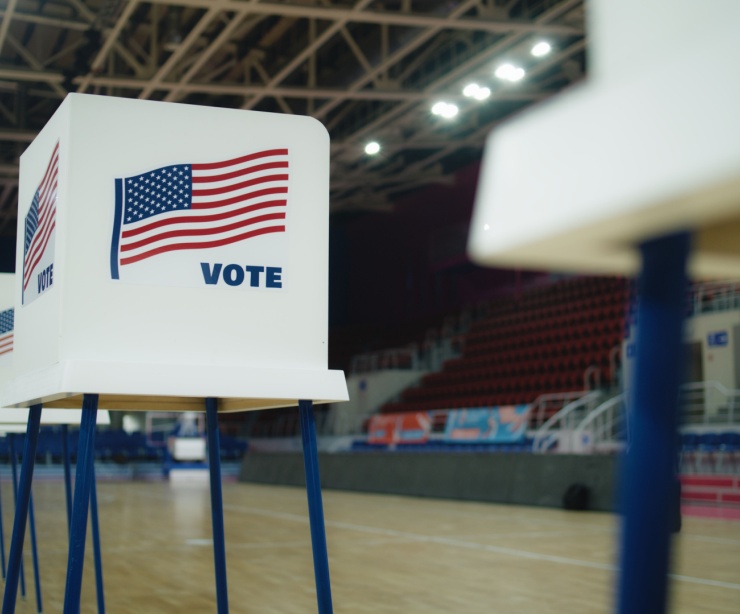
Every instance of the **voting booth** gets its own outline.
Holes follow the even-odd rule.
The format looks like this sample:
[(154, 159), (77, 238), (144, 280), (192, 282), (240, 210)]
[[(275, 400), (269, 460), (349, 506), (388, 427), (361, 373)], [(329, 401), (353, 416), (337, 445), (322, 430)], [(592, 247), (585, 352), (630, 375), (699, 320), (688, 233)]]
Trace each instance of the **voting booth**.
[(203, 397), (219, 398), (219, 412), (294, 405), (301, 398), (327, 403), (348, 400), (343, 372), (328, 370), (328, 242), (329, 138), (322, 125), (310, 118), (85, 95), (70, 94), (21, 158), (17, 259), (19, 274), (16, 289), (16, 336), (25, 340), (14, 358), (14, 378), (6, 392), (5, 405), (21, 405), (33, 400), (51, 406), (80, 402), (79, 395), (92, 391), (100, 395), (100, 408), (201, 410)]
[(5, 406), (30, 406), (29, 434), (42, 407), (83, 407), (75, 504), (64, 611), (77, 612), (82, 574), (83, 530), (87, 506), (94, 427), (89, 424), (98, 408), (133, 410), (206, 411), (212, 500), (218, 612), (228, 612), (220, 478), (217, 413), (300, 405), (319, 612), (332, 610), (316, 449), (313, 403), (346, 401), (348, 397), (343, 372), (328, 370), (328, 279), (329, 137), (324, 127), (313, 118), (86, 95), (70, 94), (20, 159), (15, 329), (16, 346), (11, 378), (0, 401)]
[(595, 0), (590, 9), (589, 81), (513, 119), (491, 133), (486, 146), (468, 244), (469, 256), (478, 264), (590, 273), (639, 274), (636, 363), (630, 395), (628, 452), (623, 463), (621, 505), (624, 516), (617, 610), (624, 614), (655, 614), (666, 610), (669, 533), (676, 504), (678, 393), (683, 367), (682, 329), (687, 287), (687, 270), (698, 276), (740, 277), (740, 82), (735, 78), (740, 50), (740, 2), (720, 0), (709, 5), (665, 0)]

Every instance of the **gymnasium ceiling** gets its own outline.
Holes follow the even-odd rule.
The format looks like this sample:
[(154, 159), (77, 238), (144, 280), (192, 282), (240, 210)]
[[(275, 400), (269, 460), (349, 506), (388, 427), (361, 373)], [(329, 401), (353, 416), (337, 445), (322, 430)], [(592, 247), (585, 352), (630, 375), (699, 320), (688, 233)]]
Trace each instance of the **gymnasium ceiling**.
[[(15, 234), (19, 156), (69, 91), (217, 106), (311, 115), (322, 121), (332, 134), (332, 212), (390, 209), (393, 197), (433, 182), (449, 183), (455, 170), (478, 159), (486, 135), (497, 122), (581, 79), (585, 70), (584, 3), (580, 0), (0, 0), (0, 236)], [(527, 77), (516, 83), (506, 83), (493, 76), (495, 68), (506, 61), (525, 68)], [(491, 97), (481, 103), (464, 97), (461, 90), (471, 80), (491, 88)], [(432, 115), (431, 106), (441, 100), (459, 105), (459, 114), (451, 121)], [(534, 58), (529, 51), (538, 40), (547, 40), (554, 50), (544, 58)], [(371, 139), (381, 144), (380, 154), (370, 157), (363, 150)]]

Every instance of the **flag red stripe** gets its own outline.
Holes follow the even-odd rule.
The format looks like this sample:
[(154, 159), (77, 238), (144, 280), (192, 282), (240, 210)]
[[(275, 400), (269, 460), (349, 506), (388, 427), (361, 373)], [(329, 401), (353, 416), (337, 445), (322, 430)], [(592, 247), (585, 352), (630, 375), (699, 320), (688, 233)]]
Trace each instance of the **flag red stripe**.
[(256, 153), (225, 161), (212, 163), (196, 164), (191, 165), (193, 171), (204, 170), (211, 170), (218, 169), (259, 159), (266, 157), (281, 155), (288, 155), (288, 149), (275, 149)]
[(34, 263), (24, 271), (24, 290), (27, 285), (34, 267), (43, 256), (45, 248), (51, 233), (50, 225), (52, 227), (55, 220), (55, 210), (50, 213), (49, 223), (38, 227), (32, 243), (25, 259), (25, 264)]
[(249, 180), (236, 184), (217, 188), (194, 190), (192, 192), (193, 200), (197, 197), (210, 196), (224, 194), (264, 183), (279, 181), (288, 181), (288, 174), (282, 174), (280, 175), (270, 175)]
[[(56, 183), (56, 174), (55, 176), (55, 181), (48, 193), (44, 196), (40, 196), (39, 200), (38, 215), (38, 221), (37, 232), (42, 229), (46, 221), (47, 215), (47, 210), (54, 205), (53, 200), (53, 196), (55, 195), (57, 186)], [(30, 246), (29, 248), (29, 254), (30, 252)]]
[(278, 187), (276, 188), (269, 188), (217, 201), (203, 202), (192, 202), (191, 210), (217, 208), (265, 196), (281, 194), (287, 194), (289, 188), (285, 187)]
[(218, 175), (205, 175), (197, 176), (193, 175), (192, 180), (193, 183), (209, 183), (228, 180), (237, 177), (243, 176), (262, 171), (279, 168), (288, 168), (288, 161), (282, 161), (280, 162), (275, 162), (258, 165)]
[(52, 164), (55, 160), (59, 147), (59, 142), (57, 142), (53, 151), (51, 155), (49, 163), (45, 172), (45, 174), (39, 186), (39, 190), (42, 189), (49, 175), (50, 170), (52, 166)]
[(32, 264), (27, 270), (27, 277), (24, 281), (23, 289), (25, 290), (31, 277), (31, 273), (44, 255), (44, 251), (49, 241), (52, 232), (55, 227), (55, 219), (54, 215), (51, 219), (51, 222), (46, 235), (44, 239), (43, 246), (40, 252), (35, 260)]
[(188, 243), (174, 244), (163, 246), (135, 256), (121, 259), (121, 265), (131, 264), (159, 254), (171, 251), (191, 249), (198, 249), (218, 247), (230, 244), (265, 234), (281, 232), (285, 232), (285, 226), (276, 226), (251, 231), (243, 234), (215, 241), (204, 243)]
[(122, 231), (122, 240), (131, 237), (172, 224), (211, 222), (233, 217), (267, 208), (286, 205), (287, 201), (283, 200), (277, 200), (244, 207), (231, 211), (207, 215), (198, 216), (190, 214), (182, 216), (157, 221), (129, 230)]
[(58, 170), (58, 166), (56, 163), (52, 172), (51, 180), (47, 186), (39, 188), (39, 199), (40, 203), (39, 212), (41, 212), (43, 206), (48, 203), (49, 197), (53, 192), (56, 187), (57, 182)]
[(13, 340), (12, 338), (2, 343), (0, 343), (0, 349), (2, 349), (6, 347), (14, 345), (13, 344)]
[(50, 212), (49, 223), (43, 226), (39, 225), (25, 260), (26, 264), (32, 261), (33, 265), (28, 268), (24, 271), (24, 290), (27, 285), (34, 267), (43, 256), (45, 248), (48, 243), (49, 238), (55, 222), (55, 209)]
[[(29, 247), (29, 249), (24, 259), (25, 264), (34, 261), (39, 254), (40, 251), (43, 252), (44, 238), (46, 236), (48, 228), (47, 220), (45, 219), (43, 223), (38, 225), (36, 232)], [(24, 271), (24, 277), (30, 275), (31, 271), (32, 270), (28, 269)], [(52, 210), (49, 216), (53, 221), (55, 211)]]
[(187, 237), (204, 236), (223, 233), (242, 228), (263, 222), (281, 219), (285, 220), (285, 213), (279, 212), (255, 217), (225, 225), (209, 228), (182, 229), (165, 232), (156, 235), (142, 240), (126, 244), (121, 246), (121, 252), (128, 251), (141, 248), (161, 240), (180, 237)]
[(54, 195), (56, 187), (57, 169), (55, 168), (52, 179), (53, 183), (47, 193), (40, 197), (38, 212), (38, 223), (36, 232), (24, 259), (26, 263), (35, 258), (38, 247), (40, 243), (40, 238), (46, 227), (47, 218), (46, 214), (47, 210), (52, 203), (52, 196)]
[(12, 346), (9, 348), (0, 350), (0, 355), (8, 354), (9, 353), (13, 351), (13, 347)]

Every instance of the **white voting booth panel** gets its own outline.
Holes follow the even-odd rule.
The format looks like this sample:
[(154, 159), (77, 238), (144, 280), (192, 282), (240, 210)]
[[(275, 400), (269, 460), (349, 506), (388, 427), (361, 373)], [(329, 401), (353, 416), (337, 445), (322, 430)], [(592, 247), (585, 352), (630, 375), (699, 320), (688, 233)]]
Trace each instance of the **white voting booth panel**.
[(594, 63), (591, 81), (517, 117), (491, 133), (486, 146), (469, 240), (469, 254), (478, 263), (497, 266), (521, 266), (553, 270), (631, 273), (637, 269), (636, 244), (654, 235), (689, 229), (696, 231), (691, 270), (699, 276), (738, 276), (740, 266), (740, 81), (727, 75), (736, 75), (740, 46), (737, 25), (740, 21), (740, 2), (725, 0), (706, 6), (690, 2), (626, 0), (622, 2), (594, 1), (592, 52)]
[(0, 273), (0, 381), (2, 378), (2, 373), (7, 371), (12, 362), (14, 346), (14, 306), (13, 302), (14, 282), (14, 274)]
[(299, 398), (329, 403), (348, 399), (343, 373), (327, 367), (329, 138), (323, 126), (312, 118), (85, 95), (70, 94), (21, 158), (19, 197), (15, 333), (17, 340), (12, 379), (3, 400), (12, 407), (32, 402), (78, 408), (80, 393), (100, 393), (100, 406), (112, 409), (203, 409), (202, 397), (219, 397), (219, 412), (293, 405)]
[[(0, 390), (4, 389), (9, 380), (14, 353), (13, 348), (13, 317), (6, 312), (14, 310), (13, 303), (13, 298), (15, 283), (15, 274), (0, 273), (0, 313), (0, 317), (2, 329), (0, 333)], [(28, 408), (0, 408), (0, 432), (25, 432), (28, 419)], [(81, 421), (81, 409), (55, 409), (51, 411), (43, 411), (41, 418), (41, 425), (79, 425)], [(96, 421), (98, 425), (110, 425), (109, 411), (97, 411)], [(2, 339), (9, 339), (5, 343)]]

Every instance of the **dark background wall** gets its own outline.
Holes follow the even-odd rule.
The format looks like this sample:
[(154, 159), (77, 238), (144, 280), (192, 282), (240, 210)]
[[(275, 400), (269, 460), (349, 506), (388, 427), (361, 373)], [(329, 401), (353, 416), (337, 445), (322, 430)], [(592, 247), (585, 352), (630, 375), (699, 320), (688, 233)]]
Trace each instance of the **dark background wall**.
[(480, 268), (470, 263), (465, 253), (468, 228), (472, 212), (479, 168), (477, 163), (458, 172), (452, 185), (431, 185), (396, 201), (392, 212), (336, 215), (332, 218), (330, 248), (331, 324), (381, 323), (390, 324), (451, 312), (495, 294), (503, 287), (515, 285), (522, 277), (515, 271)]
[(0, 272), (7, 273), (15, 273), (15, 249), (16, 245), (14, 237), (0, 237)]
[[(380, 452), (376, 453), (346, 453), (320, 454), (321, 483), (323, 488), (354, 491), (538, 506), (561, 507), (564, 494), (569, 485), (580, 482), (591, 490), (591, 510), (613, 511), (615, 500), (615, 479), (617, 458), (613, 456), (578, 456), (574, 455), (401, 453)], [(281, 485), (305, 486), (302, 456), (296, 453), (250, 453), (245, 456), (240, 473), (240, 481)]]
[(410, 342), (422, 342), (426, 330), (440, 327), (446, 316), (460, 313), (462, 309), (498, 296), (509, 295), (533, 279), (547, 276), (540, 273), (484, 268), (473, 265), (466, 256), (466, 244), (480, 166), (473, 164), (457, 172), (452, 184), (432, 184), (407, 196), (396, 199), (391, 212), (339, 213), (332, 217), (330, 227), (330, 364), (331, 368), (346, 369), (353, 354), (403, 346)]

